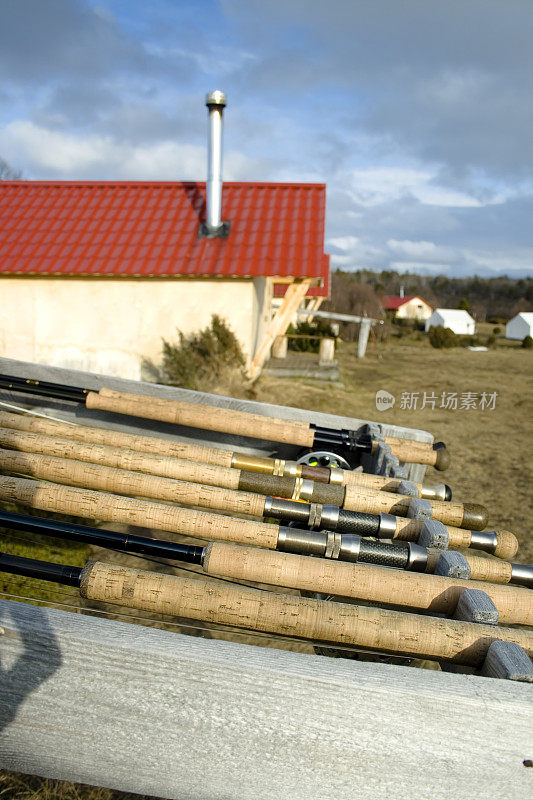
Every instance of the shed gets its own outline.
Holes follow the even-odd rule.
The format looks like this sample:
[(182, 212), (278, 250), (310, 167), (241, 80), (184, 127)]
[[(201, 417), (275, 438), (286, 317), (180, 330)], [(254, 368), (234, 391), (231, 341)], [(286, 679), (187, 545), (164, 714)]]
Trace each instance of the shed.
[(471, 335), (475, 333), (476, 327), (475, 321), (468, 312), (464, 310), (454, 309), (438, 308), (433, 313), (425, 322), (425, 331), (428, 332), (431, 327), (441, 326), (447, 328), (460, 335)]
[(381, 300), (384, 310), (391, 312), (398, 319), (412, 319), (420, 321), (427, 320), (431, 315), (433, 307), (419, 296), (409, 296), (405, 297), (399, 296), (386, 296)]
[(533, 337), (533, 312), (520, 312), (509, 321), (506, 325), (506, 338), (514, 340), (522, 340), (527, 336)]
[[(222, 217), (229, 222), (227, 235), (203, 236), (206, 216), (206, 182), (5, 181), (0, 183), (0, 274), (2, 301), (0, 312), (0, 355), (138, 380), (146, 376), (145, 365), (160, 362), (162, 338), (175, 342), (178, 330), (186, 334), (204, 328), (216, 313), (227, 322), (242, 344), (251, 374), (259, 372), (274, 336), (286, 330), (287, 309), (297, 309), (311, 285), (326, 286), (330, 259), (324, 254), (325, 184), (225, 182), (222, 188)], [(271, 303), (276, 281), (290, 285), (281, 308), (273, 315)]]

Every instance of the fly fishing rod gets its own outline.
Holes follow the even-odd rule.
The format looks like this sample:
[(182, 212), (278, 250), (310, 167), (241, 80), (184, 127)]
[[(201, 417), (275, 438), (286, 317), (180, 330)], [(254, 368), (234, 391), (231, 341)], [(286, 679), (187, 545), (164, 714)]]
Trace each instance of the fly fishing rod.
[[(246, 455), (239, 452), (147, 436), (116, 431), (109, 429), (63, 423), (58, 421), (0, 411), (0, 427), (71, 439), (82, 442), (122, 448), (170, 458), (175, 458), (244, 472), (253, 472), (270, 476), (287, 477), (296, 480), (311, 480), (315, 482), (337, 485), (358, 485), (377, 490), (396, 492), (402, 484), (402, 479), (383, 476), (331, 467), (311, 466), (288, 460)], [(409, 481), (411, 490), (416, 490), (420, 498), (447, 501), (452, 499), (452, 490), (447, 484), (425, 485)]]
[[(330, 514), (326, 530), (307, 530), (269, 522), (238, 518), (135, 498), (40, 480), (0, 475), (0, 500), (15, 502), (38, 509), (110, 522), (119, 522), (209, 540), (215, 539), (296, 553), (349, 561), (354, 559), (355, 544), (350, 534), (403, 541), (417, 541), (424, 524), (422, 520), (396, 518), (391, 515), (373, 515), (345, 511), (344, 525), (348, 530), (342, 533), (329, 527), (338, 524)], [(448, 526), (449, 547), (486, 549), (501, 559), (511, 559), (518, 550), (518, 542), (512, 533), (505, 531), (478, 533)], [(301, 513), (299, 524), (304, 525), (319, 506), (309, 506), (306, 513), (305, 504), (295, 503), (294, 515)], [(418, 560), (418, 548), (409, 549), (409, 559)]]
[[(98, 410), (157, 420), (183, 426), (272, 441), (314, 450), (331, 450), (345, 459), (352, 466), (358, 462), (363, 453), (372, 453), (380, 444), (362, 431), (328, 428), (309, 423), (264, 416), (235, 410), (114, 391), (103, 387), (97, 392), (89, 389), (12, 376), (0, 375), (0, 387), (5, 389), (84, 403), (88, 409)], [(445, 446), (441, 441), (431, 445), (413, 442), (393, 437), (385, 437), (385, 443), (391, 447), (391, 451), (402, 461), (426, 464), (441, 470), (447, 469), (450, 459)]]
[[(434, 610), (439, 613), (452, 613), (457, 599), (451, 587), (465, 588), (466, 581), (458, 582), (452, 578), (435, 578), (431, 581), (417, 582), (416, 599), (408, 592), (409, 584), (393, 579), (393, 587), (389, 583), (390, 573), (382, 572), (384, 567), (432, 574), (441, 552), (408, 543), (391, 544), (364, 539), (354, 534), (351, 549), (352, 563), (379, 566), (378, 571), (344, 569), (345, 565), (338, 565), (340, 569), (325, 568), (322, 561), (316, 560), (311, 563), (306, 556), (296, 555), (292, 560), (285, 554), (269, 554), (267, 558), (258, 548), (251, 548), (249, 553), (242, 548), (223, 542), (211, 543), (210, 568), (219, 563), (218, 572), (208, 572), (205, 562), (206, 548), (82, 525), (0, 510), (0, 524), (11, 530), (54, 537), (142, 556), (162, 558), (200, 565), (210, 574), (331, 594), (376, 602), (391, 603)], [(499, 584), (511, 583), (533, 588), (533, 566), (516, 564), (470, 555), (465, 556), (470, 568), (470, 580)], [(243, 553), (248, 555), (243, 562)]]
[[(295, 478), (264, 475), (257, 473), (199, 464), (181, 459), (172, 459), (119, 448), (77, 442), (72, 440), (0, 428), (0, 470), (22, 472), (53, 480), (58, 480), (50, 471), (53, 467), (59, 470), (61, 465), (55, 458), (67, 459), (62, 476), (79, 475), (78, 479), (66, 482), (78, 485), (86, 477), (92, 480), (97, 472), (107, 476), (109, 488), (129, 494), (129, 486), (139, 486), (140, 476), (131, 477), (133, 472), (161, 476), (158, 481), (152, 480), (150, 489), (145, 486), (144, 496), (172, 499), (189, 505), (187, 492), (195, 490), (188, 484), (197, 483), (229, 490), (223, 495), (213, 493), (213, 500), (224, 496), (224, 506), (213, 504), (214, 508), (238, 512), (243, 492), (302, 501), (323, 505), (333, 505), (345, 510), (372, 513), (390, 513), (402, 516), (408, 515), (412, 497), (356, 486), (334, 486)], [(488, 512), (482, 505), (469, 503), (465, 504), (427, 500), (428, 509), (434, 519), (444, 523), (473, 530), (484, 530), (488, 521)], [(121, 475), (124, 481), (121, 488), (116, 481)], [(82, 468), (80, 462), (91, 464)], [(100, 484), (91, 488), (106, 488)], [(158, 494), (164, 489), (166, 496)]]
[[(511, 641), (524, 648), (529, 655), (533, 655), (533, 633), (527, 630), (464, 622), (366, 606), (359, 606), (291, 595), (275, 592), (135, 569), (101, 562), (89, 562), (82, 568), (34, 560), (1, 553), (0, 558), (0, 571), (78, 587), (82, 598), (155, 613), (323, 642), (338, 642), (378, 651), (480, 666), (486, 656), (490, 644), (495, 641)], [(208, 546), (203, 560), (209, 572), (213, 552)], [(529, 590), (512, 589), (529, 595)], [(497, 587), (500, 591), (511, 587)]]

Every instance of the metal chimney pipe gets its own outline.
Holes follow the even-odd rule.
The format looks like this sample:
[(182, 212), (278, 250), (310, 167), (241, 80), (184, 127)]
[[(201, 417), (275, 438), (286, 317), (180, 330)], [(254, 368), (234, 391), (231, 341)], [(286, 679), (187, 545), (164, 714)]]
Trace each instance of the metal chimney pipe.
[(227, 230), (221, 219), (222, 169), (222, 146), (223, 110), (226, 105), (226, 95), (221, 91), (217, 90), (206, 94), (206, 105), (208, 109), (209, 120), (208, 137), (208, 164), (207, 187), (207, 218), (206, 222), (207, 236), (214, 236), (227, 235)]

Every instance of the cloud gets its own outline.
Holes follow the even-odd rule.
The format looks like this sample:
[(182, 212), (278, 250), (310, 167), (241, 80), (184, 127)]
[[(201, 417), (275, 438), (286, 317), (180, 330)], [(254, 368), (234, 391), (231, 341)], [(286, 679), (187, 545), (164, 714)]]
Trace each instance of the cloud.
[[(113, 137), (99, 135), (81, 136), (41, 127), (28, 121), (20, 120), (12, 123), (0, 131), (0, 150), (11, 164), (25, 164), (32, 175), (44, 179), (89, 179), (144, 180), (205, 180), (207, 167), (205, 146), (180, 144), (170, 140), (147, 144), (126, 144), (116, 141)], [(262, 167), (239, 153), (230, 151), (225, 154), (224, 172), (228, 180), (241, 180)]]
[(486, 197), (484, 201), (464, 191), (454, 190), (438, 184), (438, 170), (434, 168), (412, 168), (396, 166), (397, 167), (378, 167), (364, 170), (358, 169), (352, 170), (348, 175), (350, 195), (355, 202), (366, 207), (392, 201), (410, 195), (424, 205), (459, 207), (476, 207), (491, 202), (498, 202), (500, 195), (494, 194), (491, 198)]
[[(394, 145), (418, 158), (442, 161), (462, 174), (473, 166), (493, 175), (532, 174), (533, 148), (530, 133), (533, 117), (530, 89), (532, 66), (531, 31), (533, 20), (533, 5), (519, 0), (448, 0), (444, 3), (429, 3), (424, 0), (384, 0), (374, 3), (332, 0), (326, 4), (317, 0), (270, 0), (267, 14), (258, 16), (256, 4), (247, 0), (224, 0), (223, 7), (250, 46), (259, 54), (256, 62), (243, 78), (249, 89), (258, 88), (271, 98), (273, 92), (298, 93), (301, 100), (313, 98), (315, 114), (329, 91), (344, 99), (344, 122), (361, 131), (389, 138)], [(290, 46), (289, 31), (297, 45)]]
[(530, 42), (533, 5), (519, 0), (448, 0), (444, 3), (421, 0), (328, 0), (271, 0), (266, 7), (253, 0), (181, 1), (47, 0), (2, 0), (0, 39), (1, 106), (0, 154), (28, 177), (86, 179), (203, 179), (205, 175), (206, 112), (202, 101), (206, 91), (217, 87), (227, 91), (224, 179), (327, 182), (327, 244), (334, 264), (346, 268), (366, 267), (445, 271), (449, 274), (531, 270), (533, 251), (530, 220), (533, 213), (533, 104), (530, 97), (532, 54)]
[(144, 48), (123, 31), (109, 11), (92, 7), (80, 0), (23, 0), (2, 0), (2, 24), (0, 28), (0, 68), (7, 83), (41, 85), (44, 78), (59, 78), (91, 75), (95, 80), (115, 69), (140, 69), (145, 63)]
[(453, 249), (440, 246), (440, 247), (433, 242), (425, 241), (411, 241), (407, 240), (401, 241), (391, 239), (387, 241), (387, 246), (392, 253), (409, 258), (413, 258), (427, 262), (443, 261), (447, 257), (453, 257), (454, 253)]

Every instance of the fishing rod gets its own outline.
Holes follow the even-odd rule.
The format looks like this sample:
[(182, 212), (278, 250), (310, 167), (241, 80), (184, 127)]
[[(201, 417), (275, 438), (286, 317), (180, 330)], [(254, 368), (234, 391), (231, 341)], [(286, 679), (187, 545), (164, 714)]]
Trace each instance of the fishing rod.
[[(85, 404), (88, 409), (106, 411), (157, 420), (183, 426), (282, 443), (320, 451), (332, 451), (342, 457), (352, 467), (358, 463), (362, 454), (374, 452), (380, 443), (362, 430), (337, 429), (324, 427), (310, 423), (288, 420), (229, 409), (115, 391), (103, 387), (98, 391), (33, 379), (4, 375), (0, 375), (0, 388), (61, 399)], [(440, 442), (430, 445), (386, 436), (384, 442), (391, 447), (391, 451), (402, 461), (421, 463), (443, 470), (449, 466), (450, 459), (444, 443)]]
[[(238, 518), (135, 498), (40, 480), (0, 475), (0, 500), (15, 502), (41, 510), (112, 522), (118, 522), (195, 537), (206, 540), (222, 540), (271, 549), (348, 561), (353, 559), (354, 542), (349, 534), (402, 541), (417, 541), (425, 521), (386, 515), (374, 515), (343, 511), (345, 532), (330, 529), (330, 525), (338, 525), (331, 514), (328, 520), (327, 530), (307, 530), (269, 522)], [(486, 532), (474, 532), (447, 526), (446, 530), (450, 547), (485, 549), (499, 558), (510, 559), (516, 554), (518, 547), (516, 537), (508, 531)], [(309, 505), (306, 517), (305, 504), (295, 503), (295, 512), (303, 514), (299, 524), (304, 526), (319, 507)], [(414, 546), (409, 551), (411, 559), (417, 560), (419, 552)]]
[[(237, 579), (237, 572), (241, 579), (290, 587), (332, 593), (358, 599), (403, 605), (401, 590), (404, 584), (393, 581), (393, 585), (389, 584), (390, 573), (371, 573), (383, 576), (369, 587), (368, 572), (362, 572), (363, 580), (357, 577), (357, 571), (350, 570), (344, 571), (354, 579), (342, 584), (338, 570), (326, 569), (330, 579), (333, 574), (335, 579), (327, 585), (317, 577), (324, 574), (324, 565), (320, 561), (316, 571), (309, 563), (306, 556), (297, 555), (293, 562), (301, 565), (290, 573), (282, 566), (290, 561), (284, 553), (280, 558), (271, 554), (266, 562), (260, 550), (252, 547), (243, 563), (244, 548), (220, 542), (210, 548), (220, 554), (226, 554), (219, 563), (224, 563), (224, 576)], [(143, 556), (171, 559), (205, 567), (206, 547), (183, 544), (46, 518), (0, 510), (0, 524), (11, 530), (49, 536)], [(361, 564), (432, 574), (441, 552), (408, 543), (391, 544), (369, 540), (353, 535), (350, 562)], [(468, 554), (465, 558), (470, 566), (470, 580), (501, 584), (511, 583), (533, 588), (533, 565), (515, 564)], [(451, 578), (439, 578), (435, 581), (422, 583), (422, 593), (418, 581), (415, 600), (411, 595), (404, 597), (408, 605), (426, 609), (437, 604), (439, 613), (453, 613), (453, 604), (457, 599), (450, 588), (458, 584)], [(311, 575), (318, 578), (314, 590), (309, 581)], [(235, 553), (238, 557), (232, 561), (229, 557)], [(211, 556), (211, 568), (215, 562)], [(411, 552), (416, 549), (416, 558)], [(259, 573), (259, 567), (265, 571)]]
[[(10, 472), (21, 472), (56, 481), (78, 485), (86, 479), (93, 480), (100, 474), (107, 485), (86, 483), (89, 488), (108, 488), (129, 494), (139, 494), (135, 489), (141, 479), (137, 473), (161, 477), (144, 486), (143, 495), (187, 504), (202, 505), (237, 512), (242, 506), (243, 492), (337, 507), (344, 510), (371, 513), (390, 513), (402, 516), (408, 515), (412, 500), (410, 496), (370, 489), (359, 486), (334, 486), (296, 478), (272, 476), (200, 464), (180, 459), (173, 459), (107, 446), (82, 443), (66, 439), (0, 428), (0, 469)], [(444, 523), (473, 530), (484, 530), (488, 521), (488, 512), (482, 505), (469, 503), (465, 504), (426, 500), (432, 518)], [(204, 502), (194, 503), (187, 498), (198, 493), (190, 483), (195, 483), (229, 490), (221, 494), (214, 491), (205, 495)], [(59, 480), (52, 471), (54, 467), (63, 477)], [(60, 458), (69, 462), (62, 465), (55, 458)], [(263, 516), (266, 510), (262, 510), (256, 515)], [(69, 478), (74, 475), (80, 475), (75, 480)], [(273, 501), (272, 510), (278, 506)], [(81, 462), (92, 466), (81, 466)]]
[[(0, 411), (0, 427), (33, 433), (72, 439), (83, 442), (127, 449), (170, 458), (175, 458), (245, 472), (255, 472), (270, 476), (286, 477), (336, 485), (360, 485), (371, 489), (397, 492), (404, 479), (383, 476), (331, 467), (311, 466), (288, 460), (247, 455), (234, 451), (134, 434), (58, 421)], [(452, 490), (447, 484), (425, 485), (409, 481), (410, 489), (417, 492), (419, 498), (446, 501), (452, 500)]]
[[(378, 651), (480, 666), (486, 656), (490, 644), (495, 641), (511, 641), (524, 648), (529, 655), (533, 655), (533, 633), (527, 630), (464, 622), (367, 606), (359, 606), (195, 579), (97, 562), (87, 562), (83, 568), (34, 560), (1, 553), (0, 558), (0, 571), (78, 587), (82, 598), (155, 613), (323, 642), (339, 642)], [(213, 549), (208, 546), (204, 559), (207, 569), (213, 556)], [(511, 591), (510, 587), (493, 587), (500, 590)], [(528, 595), (529, 590), (511, 589)]]

